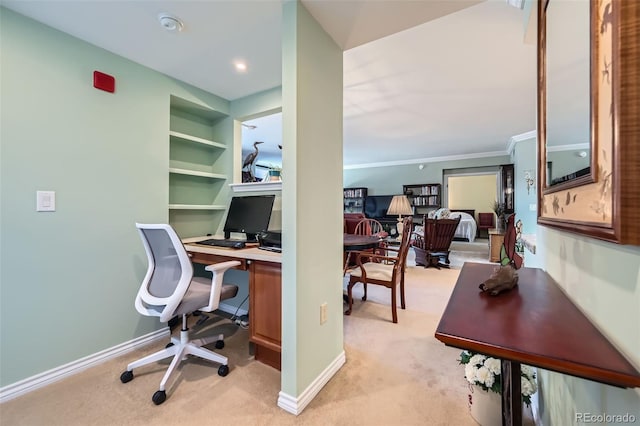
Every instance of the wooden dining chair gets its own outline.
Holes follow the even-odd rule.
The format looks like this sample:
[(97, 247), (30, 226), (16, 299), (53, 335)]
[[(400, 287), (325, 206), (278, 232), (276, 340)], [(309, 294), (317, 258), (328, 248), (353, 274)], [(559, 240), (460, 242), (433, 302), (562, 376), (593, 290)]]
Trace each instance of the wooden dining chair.
[(490, 212), (491, 213), (478, 213), (478, 237), (481, 230), (486, 230), (488, 235), (489, 229), (495, 228), (495, 217), (494, 213)]
[(359, 235), (375, 235), (383, 233), (386, 233), (381, 223), (374, 219), (369, 218), (365, 218), (360, 220), (356, 225), (353, 233)]
[(391, 290), (391, 301), (392, 317), (393, 323), (398, 323), (397, 317), (396, 296), (398, 286), (400, 290), (401, 308), (405, 310), (404, 276), (413, 220), (411, 216), (403, 218), (404, 227), (399, 248), (385, 247), (386, 252), (396, 252), (395, 256), (382, 255), (374, 253), (364, 252), (354, 252), (356, 256), (356, 268), (351, 271), (350, 276), (349, 283), (347, 287), (347, 294), (349, 307), (345, 314), (350, 315), (353, 303), (352, 290), (354, 285), (359, 282), (363, 283), (364, 289), (363, 301), (367, 300), (367, 284), (373, 284), (385, 286)]

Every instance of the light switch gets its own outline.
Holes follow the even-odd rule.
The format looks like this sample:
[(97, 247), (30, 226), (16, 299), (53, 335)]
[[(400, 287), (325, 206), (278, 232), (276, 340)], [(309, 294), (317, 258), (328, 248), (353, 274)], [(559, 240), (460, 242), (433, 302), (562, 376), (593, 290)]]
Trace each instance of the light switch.
[(537, 206), (534, 202), (533, 204), (529, 204), (529, 210), (532, 211), (536, 211), (537, 207)]
[(55, 211), (55, 191), (37, 191), (37, 202), (36, 211)]

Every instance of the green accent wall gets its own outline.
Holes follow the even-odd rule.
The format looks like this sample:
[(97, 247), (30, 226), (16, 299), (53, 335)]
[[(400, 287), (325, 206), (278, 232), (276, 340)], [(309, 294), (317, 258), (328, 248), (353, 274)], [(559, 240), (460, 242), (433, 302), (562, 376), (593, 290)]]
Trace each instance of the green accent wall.
[[(516, 220), (522, 220), (523, 226), (522, 234), (535, 234), (537, 227), (537, 162), (536, 158), (537, 148), (537, 138), (533, 138), (516, 143), (514, 149), (513, 156), (515, 183), (515, 202)], [(529, 172), (531, 177), (534, 179), (534, 183), (527, 191), (527, 184), (525, 178), (525, 172)], [(524, 258), (530, 258), (530, 253), (526, 250)], [(537, 265), (527, 261), (528, 266), (537, 266)], [(534, 206), (534, 210), (529, 209)]]
[[(2, 76), (1, 183), (1, 311), (0, 386), (10, 385), (142, 336), (163, 327), (155, 318), (142, 317), (134, 308), (134, 297), (146, 270), (146, 257), (134, 227), (135, 222), (167, 222), (169, 217), (169, 158), (170, 100), (172, 96), (230, 115), (225, 126), (235, 144), (238, 120), (283, 106), (280, 87), (231, 102), (190, 86), (3, 8), (1, 16)], [(283, 155), (290, 157), (285, 184), (291, 214), (281, 219), (287, 236), (284, 247), (291, 247), (285, 265), (283, 323), (283, 391), (298, 397), (343, 350), (342, 321), (341, 242), (333, 236), (341, 235), (342, 141), (342, 52), (297, 2), (287, 6), (296, 10), (289, 27), (295, 32), (291, 80), (284, 79), (295, 94), (285, 116), (290, 128)], [(56, 190), (56, 213), (35, 213), (35, 191)], [(96, 69), (116, 77), (116, 92), (111, 94), (92, 88), (92, 73)], [(316, 212), (322, 211), (336, 231), (317, 236)], [(215, 162), (225, 162), (222, 172), (234, 177), (237, 149)], [(327, 301), (329, 321), (319, 325), (319, 305)], [(223, 205), (233, 193), (227, 187), (216, 200)], [(329, 172), (325, 187), (317, 191), (317, 177)], [(229, 279), (246, 282), (246, 274), (231, 272)], [(297, 249), (311, 255), (298, 262)], [(329, 150), (321, 145), (328, 140), (334, 141)]]
[[(135, 222), (168, 222), (169, 96), (174, 95), (229, 114), (229, 102), (3, 8), (0, 14), (1, 80), (2, 92), (0, 166), (0, 336), (0, 386), (5, 386), (126, 342), (161, 328), (157, 319), (143, 317), (134, 309), (134, 298), (147, 267), (146, 256), (135, 228)], [(56, 191), (56, 212), (36, 212), (36, 190)], [(115, 94), (95, 89), (92, 84), (94, 69), (112, 75), (116, 78)], [(233, 170), (229, 155), (228, 174)]]
[[(283, 242), (282, 368), (281, 391), (292, 397), (299, 397), (313, 382), (343, 351), (342, 258), (342, 136), (343, 103), (342, 51), (311, 16), (299, 1), (284, 1), (283, 10), (283, 171), (282, 208)], [(328, 321), (320, 325), (320, 306), (327, 303)]]
[[(627, 359), (640, 370), (640, 247), (623, 246), (562, 232), (538, 226), (538, 248), (544, 269), (555, 279), (570, 298), (591, 320), (596, 326)], [(580, 424), (575, 417), (577, 413), (620, 415), (635, 415), (635, 422), (640, 421), (640, 389), (623, 389), (556, 373), (541, 370), (539, 376), (542, 392), (540, 406), (545, 425), (559, 425)]]

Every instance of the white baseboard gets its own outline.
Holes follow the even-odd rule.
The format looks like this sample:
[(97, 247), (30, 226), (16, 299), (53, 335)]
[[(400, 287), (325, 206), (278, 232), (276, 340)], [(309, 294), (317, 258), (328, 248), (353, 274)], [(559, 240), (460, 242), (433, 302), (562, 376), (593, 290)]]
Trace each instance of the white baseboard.
[(12, 384), (6, 386), (0, 389), (0, 403), (7, 401), (50, 384), (116, 357), (132, 351), (160, 339), (168, 339), (170, 334), (168, 326), (164, 328), (94, 354), (39, 374)]
[(346, 359), (345, 351), (342, 351), (334, 361), (305, 389), (299, 397), (293, 397), (281, 391), (278, 398), (278, 406), (284, 410), (295, 415), (299, 415), (320, 391), (325, 385), (345, 363)]
[[(156, 331), (83, 358), (25, 379), (7, 386), (0, 388), (0, 403), (7, 401), (82, 371), (90, 367), (94, 366), (148, 344), (158, 340), (168, 338), (170, 334), (168, 326)], [(219, 309), (229, 314), (244, 315), (248, 314), (247, 310), (230, 305), (221, 303)]]

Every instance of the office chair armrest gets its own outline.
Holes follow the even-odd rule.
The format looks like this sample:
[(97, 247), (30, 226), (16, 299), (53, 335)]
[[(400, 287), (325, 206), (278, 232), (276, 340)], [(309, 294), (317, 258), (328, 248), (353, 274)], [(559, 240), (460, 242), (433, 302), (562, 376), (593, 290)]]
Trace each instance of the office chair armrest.
[(228, 269), (241, 265), (240, 261), (227, 261), (205, 266), (206, 271), (212, 272), (212, 287), (208, 306), (200, 309), (201, 311), (210, 312), (218, 308), (219, 306), (224, 274)]
[(233, 267), (238, 266), (242, 263), (238, 261), (224, 261), (226, 262), (222, 262), (206, 266), (205, 269), (206, 271), (215, 272), (221, 271), (223, 273), (227, 270)]

